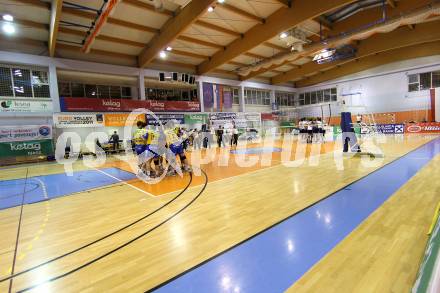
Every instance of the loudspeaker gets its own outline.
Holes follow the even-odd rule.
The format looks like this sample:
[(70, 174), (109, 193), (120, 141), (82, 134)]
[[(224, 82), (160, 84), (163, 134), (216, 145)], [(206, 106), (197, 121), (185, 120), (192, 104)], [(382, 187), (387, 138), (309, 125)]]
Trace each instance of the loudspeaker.
[(189, 79), (189, 75), (188, 74), (184, 74), (184, 80), (183, 81), (187, 83), (188, 83)]
[(194, 76), (190, 76), (189, 81), (190, 84), (194, 84), (195, 82), (195, 77)]
[(159, 72), (159, 80), (161, 81), (165, 81), (165, 73), (161, 72), (160, 74)]
[(178, 73), (177, 72), (173, 72), (172, 75), (172, 80), (174, 81), (178, 81)]

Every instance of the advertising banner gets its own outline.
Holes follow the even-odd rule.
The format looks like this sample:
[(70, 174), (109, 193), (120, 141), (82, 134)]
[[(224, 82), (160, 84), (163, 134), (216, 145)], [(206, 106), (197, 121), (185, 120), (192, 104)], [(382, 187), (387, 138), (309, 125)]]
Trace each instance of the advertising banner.
[(4, 126), (0, 127), (0, 143), (7, 142), (27, 141), (31, 140), (35, 140), (52, 139), (52, 125), (24, 125), (22, 126)]
[(54, 154), (53, 153), (52, 139), (45, 139), (41, 140), (20, 141), (16, 142), (4, 142), (0, 143), (0, 157), (10, 157), (33, 156), (45, 156)]
[[(163, 125), (167, 124), (169, 121), (173, 121), (178, 124), (184, 124), (184, 114), (155, 114), (156, 116)], [(153, 116), (147, 115), (147, 124), (150, 125), (156, 125), (160, 124), (158, 122)]]
[(57, 128), (67, 128), (88, 127), (104, 127), (104, 119), (103, 114), (54, 114), (53, 119), (54, 117), (54, 123)]
[(403, 134), (405, 128), (403, 124), (378, 124), (377, 126), (376, 124), (377, 131), (384, 134)]
[(261, 113), (253, 113), (237, 112), (239, 113), (231, 112), (221, 112), (219, 113), (210, 113), (210, 119), (211, 123), (214, 128), (218, 128), (220, 125), (226, 128), (232, 127), (232, 122), (234, 122), (237, 128), (258, 127), (261, 125)]
[(184, 120), (185, 124), (191, 125), (192, 124), (207, 124), (209, 120), (207, 114), (185, 114), (184, 116)]
[(203, 97), (204, 105), (206, 108), (210, 108), (213, 107), (214, 103), (214, 95), (213, 84), (209, 83), (203, 83)]
[(440, 133), (440, 122), (433, 122), (431, 123), (421, 123), (407, 124), (405, 127), (405, 133)]
[(22, 100), (4, 99), (0, 99), (0, 112), (52, 112), (52, 101), (42, 101)]
[(146, 115), (142, 114), (135, 116), (135, 118), (128, 121), (126, 120), (128, 119), (130, 115), (126, 113), (108, 113), (104, 115), (104, 125), (110, 127), (122, 127), (126, 125), (127, 123), (130, 125), (136, 125), (137, 121), (141, 121), (145, 122), (145, 116)]
[(154, 112), (176, 111), (185, 112), (200, 112), (200, 103), (197, 101), (144, 101), (136, 100), (114, 99), (79, 98), (63, 97), (65, 98), (60, 98), (62, 111), (67, 112), (130, 112), (139, 108), (144, 108)]

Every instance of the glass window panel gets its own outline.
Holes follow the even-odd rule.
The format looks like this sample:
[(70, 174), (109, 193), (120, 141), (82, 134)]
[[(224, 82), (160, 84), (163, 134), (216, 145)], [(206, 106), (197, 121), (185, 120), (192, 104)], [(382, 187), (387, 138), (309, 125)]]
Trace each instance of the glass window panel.
[(440, 71), (434, 71), (436, 72), (432, 72), (432, 86), (433, 88), (440, 87)]
[(335, 88), (331, 88), (331, 94), (333, 95), (337, 95), (337, 89)]
[(419, 84), (417, 83), (411, 83), (413, 84), (409, 84), (408, 87), (408, 91), (410, 92), (414, 92), (419, 90)]
[(85, 87), (85, 89), (86, 97), (91, 98), (96, 98), (97, 96), (97, 86), (95, 85), (86, 84)]
[(34, 97), (39, 98), (50, 98), (50, 92), (49, 85), (45, 84), (34, 84), (33, 87)]
[(60, 96), (65, 97), (71, 97), (70, 84), (69, 82), (59, 82), (58, 84), (59, 94)]
[(71, 83), (72, 98), (73, 97), (85, 97), (84, 88), (84, 84), (78, 83)]
[(131, 87), (121, 87), (121, 97), (124, 98), (131, 98), (132, 96)]
[(49, 84), (48, 77), (48, 76), (47, 72), (43, 71), (32, 71), (32, 84)]
[(317, 94), (317, 103), (322, 103), (323, 101), (323, 91), (318, 91)]
[(147, 88), (146, 90), (147, 100), (156, 100), (157, 98), (157, 90), (153, 88)]
[(311, 95), (311, 104), (315, 104), (317, 101), (317, 94), (316, 92), (312, 92)]
[(14, 82), (14, 92), (16, 97), (32, 97), (32, 87), (31, 83), (30, 70), (17, 68), (13, 68), (12, 71)]
[(13, 91), (11, 73), (10, 68), (2, 67), (0, 67), (0, 96), (5, 96), (9, 97), (13, 96)]
[(331, 99), (331, 91), (330, 89), (326, 89), (325, 91), (324, 89), (324, 102), (329, 102)]
[(306, 93), (305, 96), (305, 105), (309, 105), (310, 103), (310, 93)]
[(418, 83), (419, 81), (419, 75), (417, 74), (411, 74), (413, 75), (408, 75), (408, 83)]
[(121, 87), (117, 86), (110, 86), (110, 97), (116, 99), (120, 99), (121, 97)]
[(420, 90), (426, 90), (431, 88), (431, 74), (429, 71), (428, 73), (424, 73), (420, 74)]
[(101, 98), (106, 98), (104, 99), (110, 98), (110, 87), (105, 85), (98, 85), (97, 87), (98, 93), (98, 97)]

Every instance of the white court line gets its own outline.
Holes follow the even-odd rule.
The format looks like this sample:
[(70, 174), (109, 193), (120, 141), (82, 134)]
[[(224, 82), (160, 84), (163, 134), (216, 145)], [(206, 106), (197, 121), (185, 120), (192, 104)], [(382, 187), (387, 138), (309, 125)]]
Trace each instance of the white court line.
[(113, 175), (107, 173), (107, 172), (100, 170), (96, 168), (94, 168), (95, 170), (108, 176), (109, 177), (114, 179), (124, 184), (129, 186), (134, 189), (139, 191), (153, 198), (157, 198), (157, 196), (154, 196), (154, 195), (143, 190), (137, 187), (122, 180), (118, 178), (113, 176)]

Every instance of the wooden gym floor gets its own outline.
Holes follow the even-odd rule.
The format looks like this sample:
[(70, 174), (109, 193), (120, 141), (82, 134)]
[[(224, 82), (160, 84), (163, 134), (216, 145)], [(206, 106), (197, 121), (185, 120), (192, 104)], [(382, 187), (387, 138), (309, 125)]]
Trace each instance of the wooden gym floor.
[[(343, 169), (335, 161), (333, 151), (340, 152), (337, 144), (327, 143), (316, 150), (307, 149), (307, 159), (298, 167), (288, 167), (281, 163), (281, 153), (273, 152), (271, 164), (259, 163), (253, 167), (241, 168), (235, 162), (235, 155), (229, 155), (228, 166), (219, 166), (219, 158), (200, 168), (204, 171), (198, 175), (168, 178), (156, 185), (148, 185), (134, 177), (127, 163), (114, 157), (97, 169), (85, 167), (80, 160), (73, 165), (74, 177), (65, 176), (62, 164), (40, 164), (0, 169), (0, 234), (0, 292), (27, 290), (38, 292), (88, 292), (119, 291), (142, 292), (153, 288), (163, 292), (259, 292), (291, 290), (308, 292), (325, 291), (343, 292), (356, 291), (368, 292), (382, 287), (387, 291), (407, 291), (411, 288), (427, 237), (426, 233), (436, 205), (440, 198), (439, 163), (440, 143), (435, 136), (410, 135), (406, 136), (387, 136), (387, 140), (379, 145), (385, 155), (381, 166), (369, 166), (360, 158), (343, 157)], [(314, 231), (316, 223), (302, 222), (301, 217), (320, 205), (339, 197), (338, 192), (343, 192), (340, 203), (345, 203), (355, 192), (359, 188), (355, 195), (361, 199), (386, 189), (390, 193), (379, 201), (357, 202), (361, 206), (348, 209), (348, 217), (356, 218), (350, 227), (336, 222), (341, 210), (329, 208), (326, 213), (312, 212), (323, 224)], [(291, 221), (298, 221), (308, 231), (286, 230), (290, 238), (276, 239), (274, 232)], [(303, 232), (310, 237), (320, 236), (332, 240), (309, 243), (307, 253), (302, 251), (306, 239), (301, 236)], [(287, 269), (274, 273), (272, 266), (276, 265), (277, 257), (287, 268), (293, 264), (300, 269), (294, 273)], [(392, 187), (385, 177), (394, 172), (403, 181)], [(371, 211), (362, 211), (362, 206), (371, 204)], [(270, 252), (271, 263), (264, 259), (265, 252)], [(362, 185), (363, 177), (370, 178), (369, 185)], [(374, 190), (376, 182), (387, 186)], [(322, 153), (319, 160), (310, 154)], [(262, 145), (250, 145), (251, 150)], [(391, 173), (378, 174), (386, 169)], [(279, 141), (274, 147), (283, 147)], [(21, 206), (21, 200), (30, 202)], [(229, 259), (237, 260), (233, 266)], [(364, 212), (364, 217), (355, 217)]]

